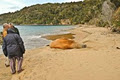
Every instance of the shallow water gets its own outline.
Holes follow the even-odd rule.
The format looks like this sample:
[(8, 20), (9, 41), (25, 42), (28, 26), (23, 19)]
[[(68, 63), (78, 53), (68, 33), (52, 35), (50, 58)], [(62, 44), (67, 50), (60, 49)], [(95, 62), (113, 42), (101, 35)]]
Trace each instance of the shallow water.
[[(66, 30), (74, 28), (74, 26), (15, 26), (19, 29), (20, 33), (20, 34), (24, 42), (26, 50), (27, 49), (31, 49), (44, 46), (48, 44), (50, 41), (45, 39), (46, 38), (41, 38), (41, 36), (53, 34), (57, 34), (68, 33), (70, 33), (66, 31)], [(0, 31), (2, 31), (2, 26), (0, 26)], [(0, 52), (1, 54), (1, 50)]]

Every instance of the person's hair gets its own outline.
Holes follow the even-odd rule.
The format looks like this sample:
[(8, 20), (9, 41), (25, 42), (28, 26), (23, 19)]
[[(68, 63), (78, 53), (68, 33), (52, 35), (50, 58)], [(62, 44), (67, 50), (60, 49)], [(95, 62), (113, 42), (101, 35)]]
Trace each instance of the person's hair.
[(3, 24), (3, 28), (4, 28), (9, 24), (5, 23)]
[(3, 32), (0, 32), (1, 35), (3, 35)]
[(13, 28), (14, 26), (14, 24), (13, 23), (9, 23), (9, 26), (10, 24)]

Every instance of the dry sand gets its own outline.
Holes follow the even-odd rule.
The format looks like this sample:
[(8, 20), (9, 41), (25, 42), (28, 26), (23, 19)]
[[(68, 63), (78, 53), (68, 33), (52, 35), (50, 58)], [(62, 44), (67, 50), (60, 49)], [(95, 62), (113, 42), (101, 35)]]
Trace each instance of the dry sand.
[(83, 43), (87, 44), (88, 48), (80, 49), (73, 49), (65, 50), (55, 49), (51, 49), (48, 47), (40, 48), (26, 51), (26, 53), (24, 56), (24, 60), (23, 67), (25, 70), (19, 74), (11, 75), (10, 72), (9, 68), (5, 68), (4, 65), (4, 58), (2, 55), (0, 58), (0, 80), (120, 80), (120, 50), (118, 49), (116, 49), (116, 47), (120, 47), (120, 34), (111, 33), (108, 29), (100, 27), (91, 26), (85, 25), (83, 25), (83, 26), (69, 31), (72, 33), (77, 35), (74, 35), (74, 40), (79, 43)]

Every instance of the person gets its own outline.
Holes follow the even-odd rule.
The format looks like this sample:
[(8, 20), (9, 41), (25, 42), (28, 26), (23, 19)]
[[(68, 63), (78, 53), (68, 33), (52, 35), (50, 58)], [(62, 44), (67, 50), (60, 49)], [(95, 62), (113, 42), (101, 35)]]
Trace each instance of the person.
[(9, 23), (9, 28), (12, 28), (15, 32), (16, 33), (19, 35), (20, 35), (19, 30), (15, 27), (13, 23)]
[(24, 42), (23, 41), (21, 37), (17, 34), (15, 32), (13, 29), (9, 28), (7, 31), (7, 36), (3, 39), (3, 43), (2, 48), (5, 56), (7, 57), (7, 55), (10, 61), (11, 73), (14, 74), (16, 73), (16, 59), (17, 61), (17, 72), (19, 73), (24, 69), (22, 69), (23, 55), (25, 52)]
[(7, 36), (7, 31), (9, 27), (9, 24), (5, 23), (3, 25), (3, 38)]
[[(5, 38), (7, 35), (7, 31), (9, 27), (9, 24), (5, 23), (4, 22), (3, 27), (2, 38)], [(6, 57), (5, 64), (6, 67), (9, 67), (10, 65), (8, 57)]]

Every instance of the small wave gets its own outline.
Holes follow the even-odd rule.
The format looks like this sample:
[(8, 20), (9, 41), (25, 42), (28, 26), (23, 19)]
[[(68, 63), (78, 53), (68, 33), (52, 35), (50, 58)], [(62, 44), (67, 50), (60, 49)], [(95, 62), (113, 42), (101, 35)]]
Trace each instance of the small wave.
[(33, 35), (34, 36), (29, 36), (29, 39), (36, 39), (41, 38), (40, 34), (39, 36)]

